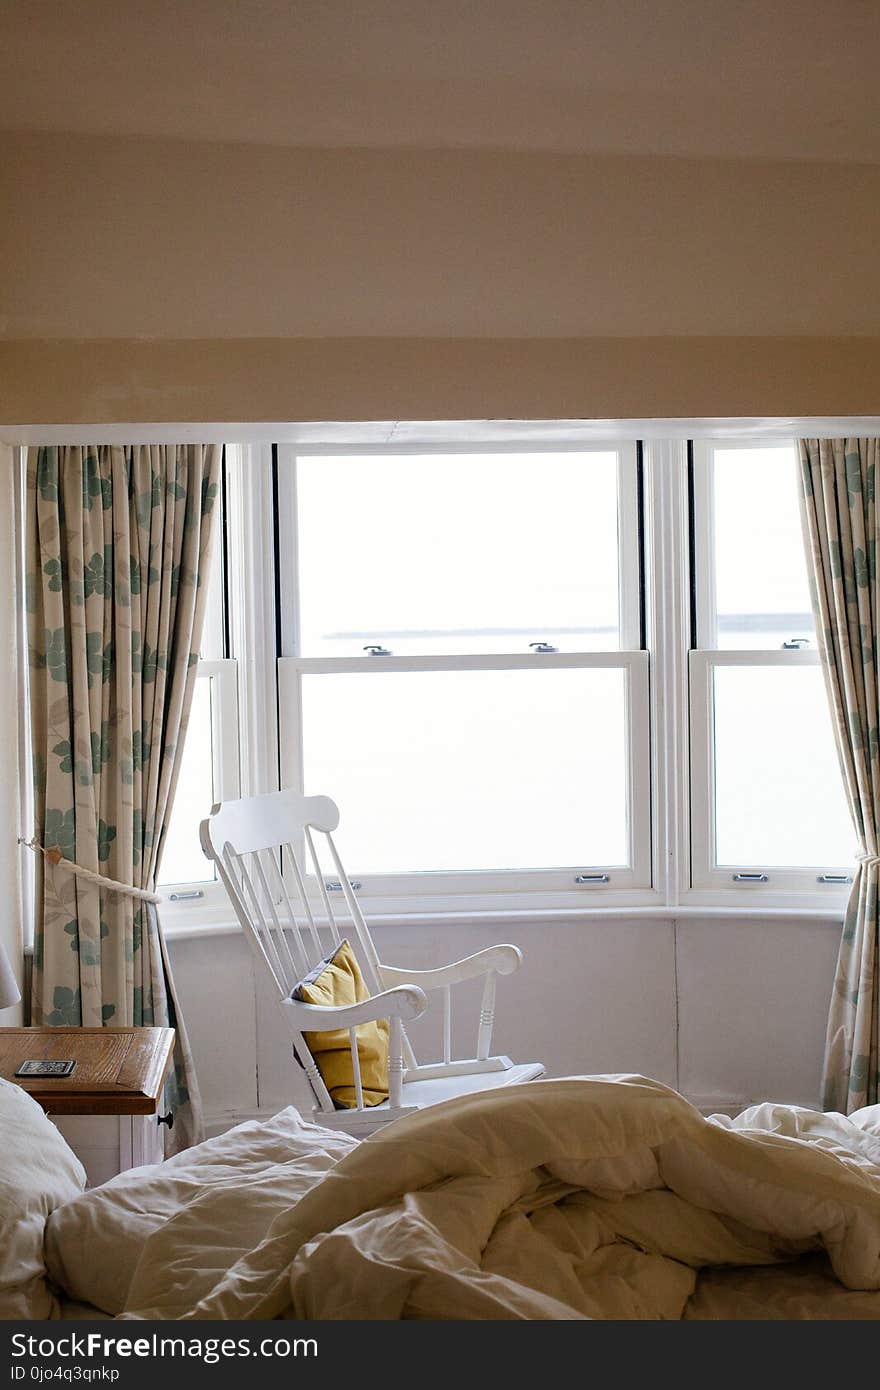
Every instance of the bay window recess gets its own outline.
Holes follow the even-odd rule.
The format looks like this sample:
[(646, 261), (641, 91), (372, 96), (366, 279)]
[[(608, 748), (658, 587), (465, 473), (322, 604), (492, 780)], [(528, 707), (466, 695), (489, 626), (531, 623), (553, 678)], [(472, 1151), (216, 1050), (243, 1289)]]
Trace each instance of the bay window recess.
[[(281, 785), (330, 795), (340, 806), (339, 846), (366, 912), (387, 915), (605, 909), (841, 910), (853, 870), (855, 839), (847, 812), (815, 637), (799, 513), (799, 476), (794, 441), (776, 437), (648, 444), (643, 469), (635, 442), (542, 442), (304, 445), (226, 446), (227, 507), (210, 580), (209, 607), (184, 762), (161, 868), (168, 925), (228, 922), (230, 909), (198, 845), (198, 824), (216, 801)], [(329, 865), (325, 885), (341, 891)]]

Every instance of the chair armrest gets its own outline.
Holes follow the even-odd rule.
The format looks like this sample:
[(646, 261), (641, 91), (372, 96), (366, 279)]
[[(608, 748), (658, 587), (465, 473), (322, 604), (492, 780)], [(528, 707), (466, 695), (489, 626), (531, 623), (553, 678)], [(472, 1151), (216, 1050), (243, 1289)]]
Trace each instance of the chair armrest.
[(491, 970), (500, 975), (513, 974), (523, 961), (520, 949), (510, 944), (500, 944), (488, 948), (446, 966), (430, 970), (419, 971), (381, 965), (380, 972), (382, 982), (388, 985), (412, 985), (428, 991), (451, 985), (486, 974)]
[(423, 1014), (427, 1006), (427, 1000), (423, 990), (410, 984), (405, 984), (385, 991), (353, 1005), (334, 1006), (316, 1005), (292, 999), (284, 1001), (286, 1005), (293, 1007), (295, 1019), (303, 1030), (321, 1032), (353, 1027), (363, 1023), (396, 1017), (404, 1021), (411, 1021)]

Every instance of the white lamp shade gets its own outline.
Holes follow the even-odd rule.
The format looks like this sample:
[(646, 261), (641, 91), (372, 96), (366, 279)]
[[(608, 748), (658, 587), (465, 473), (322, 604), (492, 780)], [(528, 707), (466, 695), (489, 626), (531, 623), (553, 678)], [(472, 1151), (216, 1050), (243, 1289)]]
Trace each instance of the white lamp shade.
[(17, 1003), (21, 997), (19, 986), (7, 953), (4, 947), (0, 943), (0, 1009), (9, 1007)]

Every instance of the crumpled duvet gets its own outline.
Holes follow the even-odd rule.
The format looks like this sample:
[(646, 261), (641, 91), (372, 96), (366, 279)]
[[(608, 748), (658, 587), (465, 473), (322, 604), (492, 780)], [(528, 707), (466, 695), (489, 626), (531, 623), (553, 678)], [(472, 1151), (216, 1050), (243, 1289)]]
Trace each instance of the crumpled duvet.
[[(263, 1238), (216, 1277), (218, 1234), (248, 1193), (229, 1189), (193, 1201), (149, 1238), (135, 1273), (123, 1317), (228, 1319), (282, 1317), (317, 1319), (618, 1319), (783, 1316), (880, 1318), (880, 1109), (850, 1119), (782, 1105), (760, 1105), (731, 1120), (719, 1115), (707, 1120), (681, 1096), (657, 1082), (630, 1075), (542, 1081), (468, 1096), (426, 1109), (377, 1132), (342, 1158), (301, 1200), (286, 1202), (281, 1180), (276, 1188), (277, 1213)], [(210, 1277), (199, 1270), (199, 1239), (211, 1246)], [(789, 1311), (773, 1313), (774, 1289)], [(190, 1250), (188, 1271), (181, 1269), (180, 1248)], [(837, 1311), (828, 1311), (833, 1294), (841, 1296)]]

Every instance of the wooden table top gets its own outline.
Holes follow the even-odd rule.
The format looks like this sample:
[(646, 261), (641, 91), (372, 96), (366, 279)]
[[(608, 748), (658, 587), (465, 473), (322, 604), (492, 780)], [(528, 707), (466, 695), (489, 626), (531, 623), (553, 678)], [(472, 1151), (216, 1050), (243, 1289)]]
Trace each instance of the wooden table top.
[[(171, 1057), (175, 1034), (172, 1028), (60, 1027), (0, 1028), (0, 1077), (21, 1086), (51, 1114), (102, 1115), (139, 1115), (155, 1113)], [(27, 1059), (48, 1060), (76, 1060), (73, 1072), (67, 1077), (15, 1077), (16, 1068)]]

